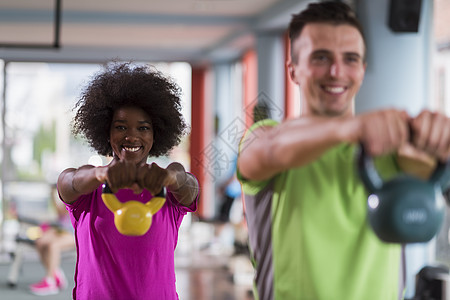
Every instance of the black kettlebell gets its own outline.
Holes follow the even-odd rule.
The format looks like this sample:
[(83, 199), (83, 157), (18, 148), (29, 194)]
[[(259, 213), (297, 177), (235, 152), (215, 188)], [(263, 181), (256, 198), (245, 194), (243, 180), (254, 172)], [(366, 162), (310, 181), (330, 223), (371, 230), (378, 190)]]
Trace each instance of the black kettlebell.
[(374, 232), (382, 241), (390, 243), (420, 243), (429, 241), (436, 235), (442, 224), (445, 213), (445, 201), (442, 192), (443, 181), (447, 177), (450, 163), (439, 163), (428, 181), (403, 173), (387, 181), (383, 181), (374, 165), (373, 158), (366, 153), (364, 148), (361, 144), (357, 156), (357, 164), (360, 178), (370, 193), (367, 203), (368, 207), (368, 220)]

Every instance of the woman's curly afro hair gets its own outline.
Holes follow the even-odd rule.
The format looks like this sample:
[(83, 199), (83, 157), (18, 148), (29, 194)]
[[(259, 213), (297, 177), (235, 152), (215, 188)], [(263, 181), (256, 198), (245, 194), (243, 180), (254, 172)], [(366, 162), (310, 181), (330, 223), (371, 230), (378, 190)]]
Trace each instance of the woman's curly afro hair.
[(77, 111), (73, 121), (73, 134), (78, 135), (84, 135), (90, 145), (101, 155), (112, 155), (112, 149), (109, 142), (110, 128), (114, 111), (125, 106), (135, 106), (144, 110), (149, 116), (152, 122), (154, 137), (154, 143), (149, 155), (156, 157), (167, 154), (172, 148), (178, 144), (187, 127), (181, 113), (180, 95), (181, 91), (178, 85), (155, 69), (148, 66), (138, 66), (132, 67), (130, 63), (112, 63), (105, 66), (105, 70), (95, 75), (88, 86), (84, 89), (75, 107)]

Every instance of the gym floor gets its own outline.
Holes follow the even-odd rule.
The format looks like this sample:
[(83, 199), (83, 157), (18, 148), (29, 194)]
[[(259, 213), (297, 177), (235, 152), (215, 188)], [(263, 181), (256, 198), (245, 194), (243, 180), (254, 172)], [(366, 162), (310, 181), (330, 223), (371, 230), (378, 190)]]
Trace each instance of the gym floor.
[[(180, 230), (179, 242), (175, 258), (177, 282), (177, 291), (181, 300), (249, 300), (253, 299), (251, 290), (252, 270), (250, 262), (246, 254), (233, 254), (234, 250), (228, 247), (213, 235), (214, 229), (208, 224), (193, 223), (188, 230)], [(50, 300), (63, 299), (72, 299), (73, 280), (76, 257), (74, 253), (67, 253), (62, 260), (62, 267), (69, 282), (69, 287), (58, 294), (43, 297), (34, 295), (29, 292), (28, 286), (40, 280), (44, 273), (44, 269), (40, 263), (36, 252), (30, 249), (25, 258), (16, 286), (12, 288), (7, 284), (10, 265), (10, 259), (5, 253), (0, 260), (0, 300), (19, 300), (42, 299)], [(192, 236), (202, 237), (196, 239)]]

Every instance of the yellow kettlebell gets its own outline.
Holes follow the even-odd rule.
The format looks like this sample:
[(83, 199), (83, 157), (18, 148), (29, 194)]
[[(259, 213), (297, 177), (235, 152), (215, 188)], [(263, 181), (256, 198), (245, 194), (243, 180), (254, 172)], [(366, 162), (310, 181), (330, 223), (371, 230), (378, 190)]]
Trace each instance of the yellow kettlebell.
[(122, 203), (117, 198), (105, 182), (102, 189), (102, 197), (103, 201), (109, 210), (114, 213), (114, 222), (117, 229), (121, 234), (129, 236), (140, 236), (145, 234), (149, 229), (152, 223), (152, 217), (164, 204), (166, 200), (165, 195), (165, 188), (162, 189), (161, 192), (145, 204), (138, 201), (133, 200)]

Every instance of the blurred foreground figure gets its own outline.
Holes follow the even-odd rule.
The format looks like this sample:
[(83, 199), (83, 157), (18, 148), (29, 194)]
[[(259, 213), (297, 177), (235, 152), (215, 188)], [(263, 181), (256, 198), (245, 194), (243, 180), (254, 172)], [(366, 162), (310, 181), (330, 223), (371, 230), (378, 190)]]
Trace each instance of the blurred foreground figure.
[(238, 176), (243, 188), (250, 246), (256, 270), (255, 295), (257, 299), (372, 300), (386, 300), (403, 299), (405, 284), (404, 264), (401, 245), (381, 242), (367, 224), (367, 192), (355, 171), (355, 151), (361, 142), (369, 154), (373, 156), (380, 172), (388, 176), (401, 171), (426, 176), (433, 170), (436, 160), (447, 161), (450, 151), (450, 119), (439, 113), (424, 111), (414, 117), (399, 109), (385, 109), (354, 116), (354, 99), (363, 81), (366, 68), (366, 47), (362, 29), (354, 13), (345, 3), (337, 2), (312, 3), (303, 11), (293, 17), (289, 28), (291, 55), (288, 65), (291, 78), (300, 88), (302, 115), (298, 118), (278, 123), (272, 120), (263, 120), (253, 125), (242, 139), (238, 160)]

